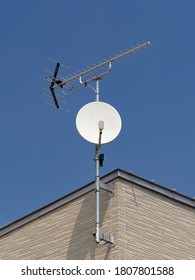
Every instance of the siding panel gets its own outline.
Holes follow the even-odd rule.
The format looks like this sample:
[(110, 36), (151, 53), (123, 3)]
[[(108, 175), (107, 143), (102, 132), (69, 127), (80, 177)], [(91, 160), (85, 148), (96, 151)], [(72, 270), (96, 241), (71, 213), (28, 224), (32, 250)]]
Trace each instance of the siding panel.
[(101, 191), (101, 232), (108, 233), (114, 233), (116, 237), (116, 246), (110, 249), (106, 243), (102, 242), (96, 245), (93, 234), (95, 231), (95, 195), (93, 190), (41, 216), (14, 230), (0, 237), (0, 259), (195, 259), (195, 215), (194, 208), (126, 180), (118, 178), (114, 181), (115, 185), (115, 191), (114, 196), (110, 197), (105, 191)]

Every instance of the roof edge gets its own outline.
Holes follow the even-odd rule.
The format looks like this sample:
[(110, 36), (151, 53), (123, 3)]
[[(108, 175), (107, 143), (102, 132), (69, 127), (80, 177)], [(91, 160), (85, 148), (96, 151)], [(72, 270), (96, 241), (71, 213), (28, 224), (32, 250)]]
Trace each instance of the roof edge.
[(146, 188), (157, 192), (172, 199), (176, 200), (182, 203), (186, 204), (190, 206), (195, 207), (195, 200), (192, 198), (180, 193), (173, 189), (168, 189), (170, 188), (165, 187), (154, 182), (140, 177), (130, 172), (125, 171), (121, 169), (118, 169), (118, 177), (120, 177), (127, 180), (132, 182), (136, 184)]
[[(192, 207), (195, 207), (195, 203), (194, 199), (162, 186), (157, 184), (156, 183), (140, 177), (130, 172), (128, 172), (122, 169), (116, 169), (101, 177), (101, 182), (105, 184), (110, 182), (118, 178), (121, 178), (136, 184), (143, 187), (154, 191), (170, 198), (177, 201)], [(0, 228), (0, 237), (12, 231), (13, 230), (18, 228), (45, 214), (83, 195), (95, 189), (95, 183), (93, 180), (92, 182), (54, 201), (16, 220)]]

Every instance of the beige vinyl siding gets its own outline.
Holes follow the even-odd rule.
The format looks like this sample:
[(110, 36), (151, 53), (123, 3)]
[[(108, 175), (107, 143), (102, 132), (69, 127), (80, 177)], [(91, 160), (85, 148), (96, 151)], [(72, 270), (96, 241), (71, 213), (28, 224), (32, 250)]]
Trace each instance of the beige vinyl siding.
[(121, 180), (117, 183), (119, 206), (119, 238), (120, 248), (119, 259), (195, 259), (195, 212), (194, 208), (188, 206), (152, 191)]
[[(108, 258), (111, 251), (108, 254), (105, 244), (101, 244), (98, 246), (95, 241), (93, 234), (95, 231), (95, 197), (94, 190), (48, 213), (5, 235), (0, 238), (0, 259), (101, 259)], [(106, 192), (102, 192), (101, 207), (102, 211), (101, 220), (104, 219), (104, 214), (109, 215), (110, 211), (106, 214), (110, 199)], [(105, 229), (109, 228), (113, 221), (107, 220), (104, 225)]]
[(101, 213), (100, 217), (101, 225), (101, 232), (108, 233), (114, 233), (116, 237), (116, 246), (111, 248), (103, 242), (96, 244), (93, 234), (95, 231), (95, 192), (91, 191), (55, 209), (0, 237), (0, 259), (195, 259), (195, 212), (193, 207), (187, 205), (148, 189), (123, 179), (118, 178), (115, 182), (115, 193), (112, 197), (105, 191), (101, 190)]

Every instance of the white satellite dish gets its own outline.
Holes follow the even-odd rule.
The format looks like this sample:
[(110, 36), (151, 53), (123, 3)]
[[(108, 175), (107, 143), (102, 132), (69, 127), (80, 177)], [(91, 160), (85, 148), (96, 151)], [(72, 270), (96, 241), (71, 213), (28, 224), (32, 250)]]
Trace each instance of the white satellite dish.
[(101, 144), (104, 144), (110, 142), (116, 138), (120, 132), (122, 124), (120, 116), (116, 109), (110, 105), (106, 103), (102, 102), (91, 102), (82, 107), (78, 113), (76, 117), (76, 126), (79, 133), (84, 139), (90, 142), (95, 144), (99, 144), (99, 140), (100, 130), (102, 131), (101, 140)]

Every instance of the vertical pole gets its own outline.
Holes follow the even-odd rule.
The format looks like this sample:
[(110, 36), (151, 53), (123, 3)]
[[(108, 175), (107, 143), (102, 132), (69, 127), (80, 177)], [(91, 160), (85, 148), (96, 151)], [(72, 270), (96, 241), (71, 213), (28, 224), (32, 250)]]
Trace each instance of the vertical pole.
[[(95, 179), (96, 191), (96, 242), (99, 243), (100, 241), (100, 213), (99, 215), (100, 209), (100, 178), (99, 171), (100, 167), (99, 160), (99, 151), (100, 145), (98, 144), (96, 144), (95, 149), (95, 163), (96, 175)], [(99, 80), (97, 77), (96, 82), (96, 102), (100, 101), (99, 100)]]
[(96, 80), (96, 100), (98, 103), (99, 99), (99, 81), (100, 81), (98, 77)]
[(96, 144), (95, 149), (95, 159), (96, 175), (95, 179), (96, 191), (96, 242), (99, 243), (100, 241), (100, 214), (99, 216), (100, 208), (100, 184), (99, 167), (99, 146), (100, 145)]

